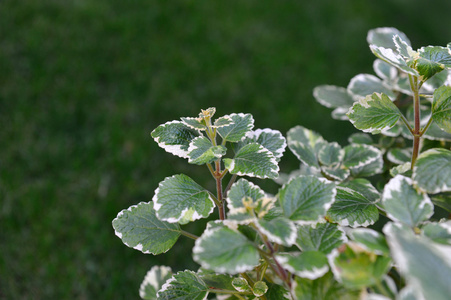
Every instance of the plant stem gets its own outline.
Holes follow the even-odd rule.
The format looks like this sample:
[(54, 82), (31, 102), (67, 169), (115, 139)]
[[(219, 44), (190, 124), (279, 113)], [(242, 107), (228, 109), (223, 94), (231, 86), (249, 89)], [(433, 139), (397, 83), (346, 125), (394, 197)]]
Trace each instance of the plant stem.
[(413, 144), (413, 149), (411, 161), (411, 169), (413, 170), (419, 152), (420, 138), (421, 137), (420, 132), (420, 110), (419, 89), (418, 78), (409, 74), (410, 85), (411, 83), (411, 89), (414, 95), (413, 99), (414, 103), (414, 120), (413, 139), (414, 137)]
[(221, 169), (220, 160), (218, 159), (215, 163), (215, 170), (214, 175), (216, 182), (217, 195), (217, 199), (219, 203), (218, 207), (219, 211), (219, 216), (220, 220), (225, 220), (225, 213), (223, 197), (222, 182), (223, 175)]
[(183, 230), (180, 230), (180, 233), (185, 236), (194, 240), (198, 239), (199, 237), (193, 234)]

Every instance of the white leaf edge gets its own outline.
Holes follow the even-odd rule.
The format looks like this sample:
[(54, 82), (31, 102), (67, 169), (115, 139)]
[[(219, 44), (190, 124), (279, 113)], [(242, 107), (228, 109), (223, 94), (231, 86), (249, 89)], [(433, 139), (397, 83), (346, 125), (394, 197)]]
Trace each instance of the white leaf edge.
[[(268, 128), (263, 128), (265, 129), (258, 129), (251, 131), (246, 132), (246, 135), (241, 139), (244, 140), (247, 136), (247, 138), (254, 139), (258, 139), (262, 133), (266, 133), (268, 134), (275, 135), (279, 138), (280, 137), (283, 141), (283, 143), (281, 147), (276, 150), (273, 154), (276, 158), (277, 159), (282, 157), (284, 152), (285, 152), (287, 146), (287, 142), (285, 138), (280, 131)], [(267, 150), (271, 152), (268, 148)]]
[[(318, 268), (313, 266), (312, 270), (302, 270), (302, 271), (294, 269), (288, 262), (289, 258), (287, 256), (283, 255), (276, 255), (276, 258), (279, 263), (291, 273), (296, 275), (302, 278), (306, 278), (312, 280), (314, 280), (321, 277), (327, 273), (329, 271), (329, 267), (327, 263), (322, 267)], [(302, 255), (302, 253), (297, 253), (294, 255)]]
[(150, 285), (155, 288), (155, 291), (158, 292), (161, 287), (158, 284), (157, 278), (157, 274), (158, 270), (161, 270), (161, 277), (165, 277), (167, 275), (172, 273), (172, 269), (170, 267), (166, 266), (158, 266), (156, 265), (151, 268), (146, 274), (143, 281), (140, 286), (139, 290), (139, 294), (142, 299), (146, 296), (145, 291), (146, 286)]
[[(160, 142), (160, 137), (155, 137), (157, 138), (153, 138), (158, 145), (160, 147), (166, 151), (167, 152), (182, 158), (189, 158), (188, 153), (190, 152), (186, 150), (182, 150), (181, 145), (168, 145), (164, 142)], [(165, 123), (159, 126), (164, 126), (174, 124), (182, 124), (192, 129), (194, 129), (193, 127), (189, 126), (184, 123), (180, 121), (174, 120), (175, 121), (170, 121)], [(198, 130), (199, 134), (201, 133)]]

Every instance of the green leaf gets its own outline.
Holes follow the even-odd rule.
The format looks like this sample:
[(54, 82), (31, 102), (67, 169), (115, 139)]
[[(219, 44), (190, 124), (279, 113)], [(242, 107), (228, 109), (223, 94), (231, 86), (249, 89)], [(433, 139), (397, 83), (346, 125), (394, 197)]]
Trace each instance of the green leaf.
[(387, 155), (387, 159), (392, 162), (396, 164), (403, 164), (411, 161), (412, 149), (410, 148), (401, 149), (399, 148), (393, 148), (388, 151)]
[(384, 255), (389, 256), (390, 252), (389, 248), (384, 236), (380, 233), (372, 229), (366, 228), (357, 228), (350, 231), (350, 235), (353, 241), (364, 248), (366, 250), (374, 253), (378, 255)]
[(406, 42), (407, 45), (410, 45), (410, 41), (406, 35), (402, 32), (395, 28), (391, 27), (380, 27), (378, 28), (372, 29), (368, 32), (367, 39), (368, 44), (372, 44), (378, 46), (386, 48), (390, 48), (394, 50), (396, 49), (396, 45), (394, 41), (394, 37), (395, 35), (399, 36), (402, 40)]
[(229, 116), (224, 116), (215, 120), (214, 124), (212, 126), (213, 128), (217, 128), (224, 127), (230, 125), (232, 125), (234, 123), (232, 118)]
[(442, 129), (451, 134), (451, 87), (447, 86), (443, 86), (434, 91), (433, 95), (432, 112), (432, 118), (437, 125)]
[(283, 154), (285, 150), (287, 144), (285, 139), (279, 131), (267, 128), (263, 129), (259, 129), (252, 131), (247, 132), (246, 137), (239, 142), (235, 150), (235, 151), (239, 151), (239, 149), (245, 145), (252, 143), (257, 143), (261, 145), (273, 153), (277, 161), (279, 161)]
[(183, 158), (188, 158), (188, 149), (190, 144), (192, 140), (201, 134), (196, 130), (179, 121), (171, 121), (159, 126), (151, 132), (151, 135), (161, 148), (170, 153)]
[(451, 213), (451, 194), (447, 193), (442, 193), (444, 194), (440, 194), (431, 196), (431, 200), (434, 204), (435, 205), (440, 207)]
[(330, 108), (349, 108), (353, 104), (354, 100), (348, 92), (346, 88), (336, 86), (328, 85), (322, 85), (314, 88), (313, 95), (318, 102), (324, 106)]
[(172, 271), (170, 267), (162, 266), (153, 266), (147, 273), (141, 285), (139, 290), (139, 294), (142, 299), (149, 300), (157, 300), (157, 293), (168, 279), (172, 277)]
[(253, 293), (256, 297), (260, 297), (264, 295), (268, 290), (268, 287), (266, 283), (262, 281), (256, 281), (252, 289)]
[(301, 253), (300, 252), (294, 253), (293, 252), (285, 254), (284, 253), (276, 255), (276, 258), (281, 265), (290, 272), (298, 276), (303, 278), (307, 278), (313, 280), (321, 277), (327, 273), (329, 269), (327, 258), (325, 254), (321, 252), (317, 251), (305, 251)]
[(341, 187), (346, 187), (358, 192), (359, 193), (369, 200), (373, 202), (377, 202), (381, 199), (381, 195), (375, 187), (368, 180), (361, 178), (357, 178), (340, 184)]
[(411, 169), (411, 164), (412, 163), (408, 162), (401, 165), (399, 165), (390, 169), (390, 174), (393, 178), (394, 177), (397, 175), (402, 175), (411, 177), (412, 174)]
[(348, 118), (346, 114), (348, 112), (349, 108), (346, 108), (340, 107), (335, 109), (334, 109), (331, 114), (332, 118), (338, 120), (348, 120)]
[(234, 286), (233, 288), (232, 282), (234, 278), (231, 276), (227, 274), (219, 274), (213, 271), (201, 268), (200, 268), (198, 272), (197, 271), (198, 276), (203, 280), (208, 287), (212, 287), (216, 289), (234, 291)]
[(387, 273), (391, 266), (391, 261), (390, 257), (380, 256), (374, 255), (374, 253), (367, 252), (358, 246), (352, 243), (348, 243), (345, 248), (339, 251), (336, 249), (330, 254), (328, 256), (329, 263), (336, 279), (349, 289), (358, 289), (376, 284)]
[(249, 131), (253, 128), (254, 124), (254, 120), (251, 114), (245, 114), (241, 113), (235, 114), (236, 113), (225, 116), (232, 119), (233, 123), (229, 125), (225, 126), (219, 127), (217, 129), (218, 134), (222, 137), (224, 141), (237, 142), (241, 140), (246, 134)]
[(350, 82), (347, 88), (348, 92), (355, 96), (354, 99), (358, 100), (374, 93), (380, 93), (384, 94), (390, 98), (394, 100), (396, 96), (391, 90), (387, 88), (379, 78), (373, 75), (367, 74), (358, 74), (350, 80)]
[(451, 245), (451, 221), (446, 221), (448, 222), (438, 223), (434, 222), (425, 224), (422, 228), (422, 233), (427, 237), (434, 241), (434, 242), (447, 245)]
[(323, 147), (319, 150), (318, 155), (318, 159), (321, 164), (328, 166), (336, 166), (340, 164), (344, 156), (344, 152), (339, 144), (335, 142), (331, 143), (328, 143), (323, 145)]
[(232, 284), (235, 290), (239, 291), (240, 292), (251, 292), (252, 290), (252, 289), (246, 279), (242, 277), (237, 277), (233, 279)]
[(199, 130), (203, 131), (207, 129), (204, 119), (191, 117), (182, 117), (181, 119), (183, 123), (191, 128), (196, 129), (194, 130)]
[(329, 223), (319, 223), (314, 226), (308, 225), (304, 225), (298, 226), (298, 230), (297, 234), (296, 245), (303, 251), (319, 251), (325, 254), (329, 254), (333, 249), (337, 248), (347, 241), (347, 238), (343, 230), (337, 224)]
[(371, 145), (373, 144), (373, 140), (371, 136), (365, 133), (358, 132), (358, 133), (351, 134), (348, 139), (348, 142), (352, 144), (362, 144)]
[(151, 202), (147, 203), (142, 202), (137, 205), (132, 206), (125, 210), (122, 210), (112, 222), (113, 227), (117, 236), (122, 239), (123, 243), (128, 246), (138, 250), (144, 253), (150, 253), (155, 255), (167, 252), (175, 243), (180, 235), (181, 230), (178, 224), (172, 224), (159, 220), (156, 215), (153, 206), (155, 205)]
[(288, 131), (287, 135), (288, 145), (290, 149), (300, 161), (309, 166), (313, 168), (318, 170), (320, 169), (317, 158), (316, 156), (318, 152), (327, 142), (317, 133), (301, 126), (296, 126)]
[(399, 54), (405, 58), (408, 59), (413, 58), (417, 56), (417, 53), (414, 51), (413, 50), (409, 43), (408, 43), (404, 40), (399, 35), (395, 35), (394, 37), (393, 35), (393, 41)]
[(381, 163), (382, 159), (382, 155), (381, 151), (377, 148), (373, 146), (362, 144), (352, 144), (344, 147), (344, 152), (343, 165), (348, 168), (354, 175), (358, 175), (364, 171), (369, 172), (362, 167), (369, 166), (374, 167), (370, 164), (375, 163), (374, 172), (379, 172), (382, 168)]
[(318, 178), (314, 176), (299, 176), (291, 180), (279, 190), (278, 196), (284, 215), (291, 220), (299, 224), (317, 223), (324, 217), (327, 211), (335, 200), (335, 196), (336, 192), (335, 188), (335, 184), (323, 178)]
[(419, 187), (429, 193), (435, 194), (441, 192), (451, 191), (451, 151), (446, 149), (438, 148), (430, 149), (420, 154), (416, 162), (413, 173), (413, 180)]
[(211, 142), (207, 137), (202, 136), (198, 137), (191, 141), (188, 151), (189, 163), (201, 165), (211, 163), (225, 155), (227, 149), (221, 145), (217, 146), (213, 146)]
[(349, 226), (354, 228), (359, 226), (366, 227), (373, 224), (378, 220), (379, 216), (378, 210), (375, 204), (375, 201), (364, 196), (355, 190), (348, 187), (337, 186), (337, 192), (336, 199), (332, 206), (328, 211), (327, 218), (332, 222), (336, 222), (342, 226)]
[(398, 74), (397, 69), (391, 65), (380, 59), (376, 59), (373, 64), (373, 69), (378, 76), (384, 80), (389, 81), (394, 81)]
[(447, 48), (438, 46), (426, 46), (428, 47), (423, 47), (418, 50), (420, 57), (416, 61), (416, 68), (421, 76), (423, 81), (425, 81), (433, 76), (437, 73), (440, 72), (446, 68), (451, 68), (451, 55)]
[(296, 277), (293, 287), (293, 291), (295, 295), (297, 300), (356, 300), (360, 300), (360, 291), (355, 291), (349, 290), (345, 288), (334, 279), (333, 275), (330, 272), (322, 277), (314, 280), (307, 279), (299, 277)]
[(227, 195), (226, 199), (229, 210), (233, 210), (239, 208), (244, 208), (243, 199), (249, 197), (255, 202), (265, 197), (265, 192), (258, 186), (250, 182), (245, 179), (240, 179), (232, 185)]
[(177, 273), (164, 284), (162, 288), (158, 293), (158, 299), (165, 300), (202, 300), (207, 299), (209, 288), (196, 273), (192, 271), (186, 270)]
[(160, 183), (153, 198), (155, 211), (156, 210), (159, 219), (172, 223), (177, 222), (181, 224), (185, 224), (196, 219), (204, 218), (211, 214), (214, 209), (214, 202), (209, 192), (189, 177), (183, 174), (180, 174), (165, 178), (165, 180)]
[(375, 93), (360, 100), (354, 104), (347, 114), (351, 122), (357, 129), (374, 134), (380, 133), (381, 131), (386, 130), (396, 125), (402, 114), (389, 98), (384, 94), (379, 94)]
[(448, 299), (451, 294), (451, 286), (450, 282), (451, 274), (451, 246), (447, 246), (434, 243), (428, 238), (416, 235), (412, 230), (401, 224), (388, 223), (383, 230), (387, 238), (393, 258), (398, 270), (404, 275), (409, 285), (414, 288), (417, 294), (423, 295), (422, 299), (426, 299), (443, 300)]
[(350, 174), (350, 173), (349, 169), (342, 168), (344, 167), (342, 166), (338, 166), (334, 167), (323, 167), (321, 168), (322, 172), (326, 175), (327, 178), (330, 178), (334, 180), (341, 181), (345, 180)]
[[(423, 138), (425, 138), (431, 140), (443, 141), (447, 142), (451, 141), (451, 133), (448, 133), (440, 128), (435, 122), (432, 122), (427, 131), (423, 134)], [(411, 135), (410, 132), (406, 132), (409, 134), (409, 138), (411, 139)]]
[(202, 265), (202, 267), (221, 273), (236, 274), (252, 270), (259, 262), (259, 254), (252, 242), (247, 239), (244, 235), (227, 227), (215, 227), (205, 231), (200, 238), (196, 240), (193, 250), (193, 257), (195, 261)]
[(375, 56), (389, 64), (408, 74), (415, 76), (419, 76), (419, 75), (418, 71), (414, 69), (407, 65), (407, 63), (403, 57), (399, 54), (394, 52), (392, 49), (381, 47), (379, 47), (375, 45), (370, 45), (370, 49), (373, 53)]
[(268, 221), (263, 219), (259, 219), (255, 224), (261, 233), (262, 232), (272, 242), (279, 244), (279, 245), (290, 246), (294, 244), (296, 240), (296, 228), (293, 222), (283, 217), (279, 217)]
[(267, 300), (289, 300), (292, 298), (286, 298), (289, 297), (289, 293), (283, 286), (276, 284), (269, 284), (269, 288), (265, 296)]
[(398, 174), (397, 176), (391, 179), (385, 186), (382, 197), (382, 201), (388, 217), (394, 221), (397, 221), (407, 225), (413, 228), (419, 226), (417, 225), (429, 219), (433, 213), (433, 205), (427, 194), (417, 190), (415, 188), (411, 179)]
[(273, 153), (271, 152), (261, 145), (257, 143), (252, 143), (242, 147), (235, 155), (234, 159), (223, 159), (225, 166), (231, 174), (236, 174), (242, 176), (247, 176), (261, 178), (271, 178), (273, 179), (278, 177), (279, 167)]

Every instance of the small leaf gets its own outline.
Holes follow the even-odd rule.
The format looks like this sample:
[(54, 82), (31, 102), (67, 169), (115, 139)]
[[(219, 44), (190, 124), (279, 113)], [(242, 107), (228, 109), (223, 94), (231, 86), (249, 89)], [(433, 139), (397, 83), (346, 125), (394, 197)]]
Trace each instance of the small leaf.
[(273, 154), (263, 146), (257, 143), (252, 143), (242, 147), (235, 155), (234, 159), (223, 159), (225, 166), (231, 174), (236, 174), (242, 176), (248, 175), (246, 176), (261, 178), (278, 178), (279, 167)]
[(351, 290), (345, 288), (335, 280), (331, 272), (327, 273), (327, 274), (320, 278), (313, 280), (308, 279), (299, 277), (295, 277), (293, 288), (293, 292), (295, 295), (297, 300), (357, 300), (361, 299), (359, 295), (361, 291)]
[[(423, 135), (424, 138), (431, 140), (442, 141), (447, 142), (451, 141), (451, 133), (449, 133), (443, 130), (434, 122), (432, 122), (428, 129)], [(410, 139), (412, 137), (411, 136), (410, 132), (406, 132), (409, 136)]]
[(230, 275), (226, 274), (219, 274), (213, 271), (201, 268), (200, 268), (198, 272), (197, 271), (198, 276), (203, 280), (208, 287), (212, 287), (216, 289), (220, 289), (225, 290), (234, 291), (234, 286), (233, 288), (232, 282), (234, 278)]
[(422, 233), (427, 237), (434, 241), (434, 242), (447, 245), (451, 245), (451, 221), (446, 221), (448, 222), (439, 223), (433, 222), (435, 223), (429, 223), (425, 224), (422, 228)]
[(333, 183), (325, 179), (312, 176), (300, 176), (295, 178), (294, 178), (286, 184), (279, 190), (278, 197), (285, 216), (291, 220), (299, 224), (307, 224), (316, 223), (324, 217), (327, 211), (335, 200), (336, 189)]
[(151, 202), (147, 203), (142, 202), (137, 205), (132, 206), (125, 210), (122, 210), (112, 222), (116, 235), (122, 239), (123, 243), (129, 247), (136, 249), (144, 253), (150, 253), (155, 255), (167, 252), (174, 245), (181, 233), (180, 228), (178, 224), (172, 224), (159, 220), (156, 215), (153, 206), (155, 205)]
[(252, 290), (249, 284), (245, 278), (241, 277), (237, 277), (233, 279), (232, 284), (235, 290), (236, 290), (239, 292), (249, 292)]
[(399, 36), (402, 40), (406, 42), (407, 45), (410, 45), (410, 41), (406, 35), (402, 32), (395, 28), (391, 27), (380, 27), (378, 28), (372, 29), (368, 32), (367, 39), (368, 44), (372, 44), (378, 46), (395, 50), (396, 48), (393, 38), (395, 35)]
[(375, 161), (382, 157), (381, 151), (377, 148), (373, 146), (362, 144), (352, 144), (344, 147), (344, 152), (343, 165), (348, 168), (352, 171), (356, 171), (360, 168), (370, 164)]
[(373, 64), (373, 69), (378, 76), (384, 80), (390, 81), (394, 81), (396, 78), (398, 74), (397, 69), (391, 65), (380, 59), (376, 59)]
[(195, 261), (202, 265), (202, 267), (221, 273), (236, 274), (252, 270), (259, 262), (259, 255), (258, 251), (254, 246), (252, 242), (247, 239), (244, 235), (227, 227), (214, 227), (216, 228), (206, 230), (199, 239), (196, 240), (193, 250), (193, 257)]
[(225, 141), (233, 142), (237, 142), (241, 140), (245, 135), (249, 131), (253, 128), (254, 124), (254, 120), (251, 114), (246, 114), (240, 113), (238, 114), (231, 114), (224, 117), (232, 118), (233, 123), (229, 125), (220, 127), (216, 128), (218, 133)]
[(172, 271), (170, 267), (162, 266), (153, 266), (147, 273), (141, 285), (139, 290), (139, 294), (142, 299), (149, 300), (157, 300), (157, 293), (168, 279), (172, 277)]
[(331, 143), (326, 144), (319, 150), (318, 155), (318, 159), (320, 163), (324, 165), (329, 166), (339, 165), (341, 162), (344, 156), (344, 152), (339, 144), (335, 142)]
[(206, 130), (207, 126), (206, 127), (205, 122), (203, 119), (191, 117), (182, 117), (181, 119), (184, 124), (196, 130), (202, 130), (200, 131)]
[(375, 134), (388, 129), (396, 125), (402, 114), (389, 98), (384, 94), (379, 94), (375, 93), (360, 100), (354, 104), (347, 114), (352, 124), (358, 129)]
[(321, 168), (322, 172), (326, 175), (327, 178), (330, 178), (337, 181), (344, 181), (350, 174), (350, 173), (349, 169), (346, 169), (341, 166), (336, 166), (338, 167), (323, 167)]
[(370, 45), (370, 49), (373, 53), (375, 56), (389, 64), (408, 74), (415, 76), (419, 76), (419, 75), (418, 71), (408, 66), (405, 60), (400, 54), (396, 53), (391, 49), (382, 47), (379, 47), (375, 45)]
[(168, 177), (160, 183), (153, 198), (155, 211), (156, 210), (159, 219), (172, 223), (177, 223), (184, 224), (197, 219), (204, 218), (211, 214), (214, 208), (214, 202), (209, 192), (189, 177), (183, 174)]
[(303, 278), (307, 278), (313, 280), (321, 277), (326, 274), (329, 270), (329, 268), (326, 255), (324, 253), (316, 251), (305, 251), (301, 253), (277, 254), (276, 258), (280, 264), (290, 272), (298, 276)]
[(209, 289), (206, 285), (198, 275), (192, 271), (186, 270), (178, 273), (174, 275), (164, 284), (162, 288), (157, 295), (158, 299), (165, 300), (202, 300), (207, 299)]
[(260, 297), (264, 295), (268, 290), (268, 287), (266, 283), (262, 281), (256, 281), (252, 289), (253, 293), (256, 297)]
[(371, 145), (373, 144), (373, 140), (371, 136), (368, 134), (359, 132), (357, 133), (351, 134), (348, 139), (348, 142), (352, 144), (362, 144)]
[(407, 225), (413, 228), (417, 226), (431, 217), (433, 213), (433, 205), (427, 194), (416, 190), (413, 186), (412, 180), (410, 178), (399, 175), (391, 179), (385, 186), (382, 198), (382, 202), (389, 218)]
[(367, 74), (359, 74), (352, 78), (347, 88), (348, 92), (357, 97), (354, 97), (355, 100), (358, 100), (374, 93), (383, 94), (394, 100), (396, 96), (391, 90), (386, 87), (380, 79), (373, 75)]
[(357, 178), (340, 184), (341, 187), (346, 187), (358, 192), (359, 193), (369, 200), (376, 203), (380, 200), (381, 196), (381, 195), (375, 187), (368, 180), (361, 178)]
[(404, 149), (397, 148), (393, 148), (388, 151), (387, 155), (387, 159), (392, 162), (396, 164), (403, 164), (411, 161), (412, 149), (408, 148)]
[(417, 53), (414, 51), (413, 50), (409, 43), (408, 43), (404, 40), (398, 35), (394, 35), (393, 37), (393, 41), (399, 54), (404, 57), (408, 59), (411, 58), (416, 57)]
[(214, 128), (218, 128), (228, 126), (233, 124), (233, 121), (231, 117), (229, 116), (224, 116), (215, 120), (214, 124), (211, 126)]
[(451, 134), (451, 87), (447, 86), (443, 86), (434, 91), (433, 95), (432, 112), (432, 118), (437, 125), (442, 129)]
[(263, 129), (258, 129), (254, 131), (249, 131), (244, 139), (240, 141), (235, 149), (236, 152), (242, 147), (247, 144), (253, 143), (257, 143), (261, 145), (273, 153), (273, 154), (278, 162), (283, 154), (287, 145), (285, 139), (279, 131), (267, 128)]
[(414, 288), (417, 294), (423, 295), (422, 299), (447, 300), (451, 294), (451, 286), (450, 282), (451, 274), (451, 246), (447, 246), (434, 243), (429, 239), (421, 236), (415, 235), (412, 230), (401, 224), (388, 223), (383, 230), (387, 238), (393, 258), (398, 270), (404, 275), (409, 285)]
[(309, 166), (318, 170), (319, 170), (319, 166), (318, 161), (316, 156), (318, 152), (327, 142), (317, 133), (301, 126), (296, 126), (288, 131), (287, 135), (288, 145), (290, 149), (300, 161)]
[(188, 149), (188, 155), (189, 159), (188, 162), (194, 164), (202, 165), (204, 164), (211, 163), (216, 160), (222, 157), (226, 152), (226, 148), (221, 145), (217, 146), (213, 146), (211, 142), (207, 137), (202, 136), (196, 138), (192, 140)]
[(313, 95), (318, 102), (324, 106), (330, 108), (340, 108), (338, 107), (348, 108), (353, 105), (354, 100), (345, 88), (336, 86), (328, 85), (322, 85), (314, 88)]
[(379, 213), (374, 201), (365, 197), (360, 193), (348, 187), (337, 186), (337, 191), (336, 200), (328, 211), (327, 218), (332, 222), (336, 222), (342, 226), (349, 226), (354, 228), (359, 226), (366, 227), (375, 223), (379, 217)]
[(346, 108), (340, 107), (335, 109), (334, 109), (331, 114), (332, 118), (336, 120), (344, 120), (344, 121), (348, 120), (348, 118), (346, 114), (348, 112), (349, 108)]
[(374, 253), (378, 255), (385, 255), (389, 256), (390, 252), (389, 248), (384, 236), (378, 232), (374, 230), (367, 228), (357, 228), (350, 231), (350, 235), (353, 241), (364, 248), (366, 250)]
[(233, 210), (239, 208), (244, 208), (243, 202), (243, 198), (249, 197), (255, 202), (265, 197), (265, 192), (258, 186), (250, 182), (245, 179), (240, 179), (232, 185), (227, 195), (227, 199), (226, 199), (229, 210)]
[(333, 249), (337, 248), (344, 243), (347, 242), (347, 238), (343, 230), (338, 225), (331, 223), (319, 223), (314, 226), (308, 225), (304, 225), (298, 226), (298, 230), (297, 235), (296, 244), (301, 250), (306, 251), (319, 251), (325, 254), (329, 254)]
[(171, 121), (159, 126), (154, 130), (152, 131), (151, 135), (161, 148), (170, 153), (183, 158), (188, 158), (188, 149), (189, 145), (194, 138), (200, 136), (200, 133), (196, 130), (179, 121)]
[(296, 239), (296, 228), (293, 222), (283, 217), (280, 217), (267, 221), (263, 219), (259, 219), (255, 224), (260, 231), (272, 242), (279, 244), (279, 245), (290, 246), (294, 244)]
[(438, 148), (430, 149), (420, 154), (416, 162), (413, 173), (413, 180), (419, 187), (429, 193), (433, 194), (441, 192), (451, 191), (451, 151), (446, 149)]
[(433, 76), (437, 73), (440, 72), (446, 68), (451, 68), (451, 55), (447, 48), (438, 46), (427, 46), (422, 48), (418, 50), (420, 56), (416, 61), (416, 68), (421, 76), (423, 81), (425, 81)]

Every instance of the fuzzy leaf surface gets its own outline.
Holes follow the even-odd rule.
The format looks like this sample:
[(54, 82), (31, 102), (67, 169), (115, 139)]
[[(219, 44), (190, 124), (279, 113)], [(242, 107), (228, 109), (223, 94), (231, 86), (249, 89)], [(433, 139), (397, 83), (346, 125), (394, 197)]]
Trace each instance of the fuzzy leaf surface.
[(276, 255), (276, 257), (279, 263), (290, 272), (298, 276), (303, 278), (307, 278), (313, 280), (323, 276), (329, 271), (329, 268), (327, 258), (325, 254), (321, 252), (317, 251), (305, 251), (301, 253), (293, 253), (285, 254), (283, 253)]
[(451, 151), (443, 148), (433, 148), (435, 149), (430, 149), (420, 154), (415, 165), (412, 179), (420, 188), (429, 193), (435, 194), (441, 192), (451, 191)]
[(365, 97), (354, 104), (347, 114), (352, 124), (358, 129), (375, 134), (379, 133), (384, 130), (386, 130), (396, 125), (402, 114), (389, 98), (384, 94), (375, 93)]
[(401, 175), (397, 175), (388, 182), (385, 186), (382, 198), (382, 203), (387, 213), (387, 216), (394, 221), (400, 222), (413, 228), (417, 226), (422, 222), (426, 221), (432, 216), (434, 208), (432, 203), (427, 194), (414, 188), (412, 180), (409, 178)]
[(171, 177), (167, 177), (164, 181), (160, 182), (159, 186), (155, 192), (153, 199), (154, 203), (154, 207), (157, 213), (158, 218), (167, 222), (184, 224), (197, 219), (204, 218), (211, 214), (214, 208), (214, 202), (209, 192), (189, 177), (183, 174), (179, 174)]
[(281, 207), (285, 216), (296, 223), (316, 223), (325, 216), (327, 211), (335, 200), (336, 189), (333, 183), (324, 179), (313, 176), (300, 176), (295, 178), (294, 178), (280, 189), (278, 195)]
[(151, 132), (151, 135), (161, 148), (170, 153), (183, 158), (188, 158), (188, 149), (190, 144), (192, 140), (201, 134), (195, 129), (179, 121), (171, 121), (159, 126)]
[(197, 274), (192, 271), (187, 270), (185, 271), (179, 272), (166, 282), (158, 293), (158, 299), (165, 300), (202, 300), (207, 299), (208, 293), (209, 288), (208, 287)]
[(422, 294), (425, 299), (444, 300), (448, 299), (451, 294), (451, 286), (450, 282), (451, 274), (451, 246), (447, 246), (431, 242), (431, 240), (421, 236), (415, 235), (411, 229), (401, 224), (388, 223), (383, 230), (386, 236), (394, 260), (399, 270), (406, 278), (408, 284), (415, 289), (416, 294)]
[(146, 203), (142, 202), (137, 205), (134, 205), (125, 210), (122, 210), (112, 222), (115, 233), (118, 237), (122, 239), (123, 243), (129, 247), (136, 249), (144, 253), (150, 253), (155, 255), (163, 253), (169, 250), (175, 243), (180, 235), (180, 228), (178, 224), (173, 224), (162, 221), (157, 218), (152, 202)]
[(314, 226), (308, 225), (301, 225), (297, 227), (298, 231), (297, 234), (296, 245), (303, 251), (319, 251), (325, 254), (329, 254), (333, 249), (337, 248), (348, 240), (343, 230), (336, 224), (326, 222), (328, 223), (319, 223)]
[(432, 112), (432, 117), (434, 121), (440, 128), (449, 133), (451, 133), (451, 87), (447, 86), (443, 86), (434, 91), (433, 95)]
[(202, 136), (196, 138), (192, 140), (188, 149), (188, 153), (189, 163), (201, 165), (205, 164), (210, 163), (222, 157), (226, 153), (226, 149), (223, 145), (213, 146), (210, 140), (206, 136)]
[(233, 159), (224, 159), (224, 164), (231, 174), (236, 174), (242, 176), (247, 176), (261, 178), (271, 178), (273, 179), (278, 177), (279, 167), (273, 153), (258, 143), (252, 143), (244, 146), (238, 150)]
[(196, 240), (193, 250), (193, 257), (195, 261), (202, 265), (202, 267), (221, 273), (236, 274), (252, 270), (259, 262), (259, 255), (258, 251), (250, 241), (242, 234), (227, 227), (220, 226), (205, 230), (200, 238)]
[(226, 141), (233, 142), (237, 142), (241, 140), (246, 134), (249, 131), (253, 128), (254, 124), (254, 120), (251, 114), (245, 114), (241, 113), (235, 114), (236, 113), (225, 116), (231, 119), (233, 123), (226, 126), (218, 127), (217, 130), (218, 134)]

